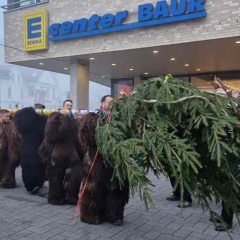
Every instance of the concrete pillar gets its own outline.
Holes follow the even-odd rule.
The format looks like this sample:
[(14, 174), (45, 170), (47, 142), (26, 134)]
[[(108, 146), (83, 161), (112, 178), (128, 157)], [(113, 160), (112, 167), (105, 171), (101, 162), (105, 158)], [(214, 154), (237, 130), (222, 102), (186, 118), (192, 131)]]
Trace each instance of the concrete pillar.
[(75, 61), (70, 64), (70, 98), (73, 102), (73, 109), (77, 109), (80, 108), (85, 109), (89, 109), (89, 64), (86, 62), (79, 61)]

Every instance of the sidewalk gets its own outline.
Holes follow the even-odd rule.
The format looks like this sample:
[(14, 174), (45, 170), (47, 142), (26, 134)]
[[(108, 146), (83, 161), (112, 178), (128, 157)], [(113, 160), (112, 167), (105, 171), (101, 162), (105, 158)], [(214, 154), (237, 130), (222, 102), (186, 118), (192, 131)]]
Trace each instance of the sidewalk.
[[(151, 178), (156, 186), (152, 195), (158, 211), (155, 214), (152, 209), (146, 212), (144, 204), (139, 198), (138, 195), (131, 199), (128, 205), (126, 206), (124, 224), (119, 228), (107, 223), (99, 225), (90, 225), (80, 222), (79, 217), (74, 225), (70, 225), (74, 215), (75, 207), (70, 205), (56, 206), (48, 204), (46, 199), (28, 194), (23, 186), (20, 173), (22, 169), (18, 168), (17, 173), (17, 188), (13, 189), (0, 189), (0, 240), (61, 240), (72, 240), (76, 239), (87, 240), (122, 240), (126, 239), (131, 240), (141, 240), (145, 239), (152, 240), (200, 240), (198, 239), (210, 240), (214, 239), (219, 240), (229, 240), (227, 233), (219, 233), (214, 230), (214, 225), (209, 220), (209, 212), (204, 213), (194, 200), (192, 207), (185, 209), (182, 216), (176, 202), (169, 202), (164, 199), (172, 192), (170, 183), (164, 179), (158, 179), (153, 176)], [(235, 217), (234, 222), (234, 228), (231, 232), (231, 235), (234, 240), (240, 240), (240, 228)], [(218, 212), (222, 209), (219, 205), (215, 207), (219, 207)]]

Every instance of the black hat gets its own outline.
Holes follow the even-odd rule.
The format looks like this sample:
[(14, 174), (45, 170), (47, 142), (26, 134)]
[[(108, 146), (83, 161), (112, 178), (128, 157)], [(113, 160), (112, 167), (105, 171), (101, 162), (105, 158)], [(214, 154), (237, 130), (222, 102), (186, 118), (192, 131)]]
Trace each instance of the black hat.
[(41, 108), (45, 109), (45, 106), (43, 104), (37, 103), (34, 105), (35, 110), (36, 109)]

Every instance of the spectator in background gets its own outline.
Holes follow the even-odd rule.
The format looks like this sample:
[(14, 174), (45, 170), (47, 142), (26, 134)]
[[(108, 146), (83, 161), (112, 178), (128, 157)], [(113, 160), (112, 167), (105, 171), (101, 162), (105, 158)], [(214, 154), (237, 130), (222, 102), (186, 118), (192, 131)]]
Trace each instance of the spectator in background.
[(100, 110), (102, 111), (109, 112), (110, 108), (110, 107), (109, 103), (114, 99), (110, 96), (112, 95), (106, 95), (102, 97), (101, 101)]
[(37, 109), (45, 109), (45, 106), (43, 104), (37, 103), (34, 105), (34, 109), (36, 110)]
[(72, 110), (73, 105), (73, 101), (68, 99), (69, 100), (66, 100), (64, 101), (62, 106), (62, 110)]

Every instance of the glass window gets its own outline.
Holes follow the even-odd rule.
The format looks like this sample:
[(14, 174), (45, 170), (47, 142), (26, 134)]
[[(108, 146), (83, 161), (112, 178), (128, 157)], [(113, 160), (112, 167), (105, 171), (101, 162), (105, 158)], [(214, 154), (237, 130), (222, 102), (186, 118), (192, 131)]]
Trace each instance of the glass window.
[(21, 90), (21, 100), (25, 99), (24, 98), (23, 94), (23, 90)]
[(199, 90), (204, 91), (215, 92), (215, 90), (212, 83), (214, 82), (214, 76), (215, 76), (221, 80), (226, 86), (234, 89), (240, 89), (240, 74), (239, 72), (235, 72), (229, 73), (231, 72), (227, 72), (225, 73), (207, 74), (203, 75), (193, 76), (191, 78), (191, 83), (195, 85)]
[(20, 6), (25, 6), (30, 4), (31, 3), (33, 2), (31, 1), (24, 1), (26, 2), (22, 2), (21, 1)]
[(7, 9), (9, 10), (14, 9), (16, 9), (20, 7), (29, 6), (29, 5), (39, 3), (45, 1), (43, 0), (8, 0), (7, 3), (8, 4), (10, 4)]
[(29, 97), (33, 97), (34, 95), (34, 87), (33, 86), (29, 86)]
[(55, 89), (52, 89), (52, 98), (55, 99)]
[(10, 73), (10, 80), (13, 81), (14, 80), (13, 73)]
[(213, 83), (213, 79), (209, 76), (207, 75), (203, 75), (201, 76), (195, 76), (191, 77), (191, 82), (195, 87), (201, 91), (215, 92), (215, 90), (212, 84)]
[(134, 79), (132, 78), (128, 79), (112, 79), (112, 95), (113, 97), (117, 97), (122, 93), (128, 93), (132, 91), (134, 86)]
[(8, 98), (11, 98), (11, 88), (9, 86), (8, 91)]

